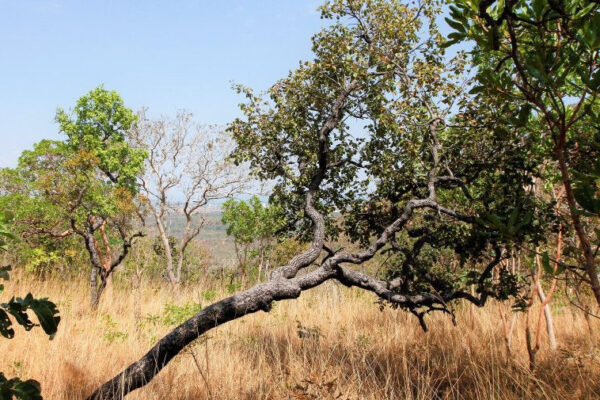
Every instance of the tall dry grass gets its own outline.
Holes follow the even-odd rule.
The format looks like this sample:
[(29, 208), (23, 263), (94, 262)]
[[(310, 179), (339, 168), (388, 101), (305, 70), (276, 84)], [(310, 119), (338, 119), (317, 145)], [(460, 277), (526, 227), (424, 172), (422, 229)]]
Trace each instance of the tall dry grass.
[[(277, 303), (270, 313), (257, 313), (211, 331), (173, 361), (147, 386), (129, 395), (131, 399), (473, 399), (600, 399), (600, 333), (590, 336), (587, 322), (580, 313), (565, 307), (555, 311), (556, 331), (560, 349), (552, 353), (543, 344), (535, 374), (529, 373), (524, 341), (524, 316), (519, 317), (513, 339), (513, 359), (507, 361), (498, 303), (476, 311), (465, 305), (457, 311), (458, 326), (454, 327), (447, 316), (435, 315), (428, 318), (430, 332), (422, 332), (415, 318), (405, 312), (391, 309), (379, 310), (371, 294), (329, 284), (302, 295), (298, 300)], [(34, 378), (40, 381), (45, 399), (81, 399), (94, 388), (143, 354), (169, 327), (164, 325), (165, 305), (174, 301), (168, 290), (147, 285), (138, 292), (124, 288), (107, 293), (98, 313), (88, 311), (87, 287), (84, 282), (35, 282), (17, 279), (8, 284), (6, 293), (22, 294), (30, 290), (37, 294), (43, 294), (58, 302), (62, 317), (58, 335), (51, 342), (39, 331), (26, 333), (19, 329), (14, 340), (0, 340), (0, 369), (7, 375)], [(200, 288), (187, 288), (176, 298), (175, 303), (201, 302), (206, 305), (206, 292)], [(593, 322), (592, 330), (600, 331), (600, 323)]]

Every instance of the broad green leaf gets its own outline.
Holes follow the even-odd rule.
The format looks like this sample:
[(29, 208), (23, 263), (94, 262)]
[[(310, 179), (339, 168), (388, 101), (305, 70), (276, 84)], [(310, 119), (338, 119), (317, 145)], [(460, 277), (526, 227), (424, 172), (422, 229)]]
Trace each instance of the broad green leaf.
[(598, 5), (592, 2), (591, 3), (584, 7), (573, 16), (574, 19), (578, 19), (587, 15), (593, 8), (597, 6)]
[(456, 30), (462, 33), (464, 33), (467, 31), (466, 30), (463, 24), (459, 22), (453, 20), (449, 18), (445, 18), (446, 23), (451, 27)]
[(58, 311), (55, 304), (51, 302), (46, 299), (33, 299), (30, 305), (30, 308), (36, 315), (41, 326), (45, 333), (53, 337), (57, 330), (58, 325), (60, 321), (60, 316), (58, 315)]
[(574, 190), (574, 196), (578, 204), (586, 211), (592, 214), (596, 214), (600, 213), (600, 197), (596, 197), (596, 191), (595, 182), (585, 181), (587, 182), (578, 182)]
[(15, 333), (13, 328), (12, 330), (12, 323), (8, 315), (5, 310), (1, 307), (0, 308), (0, 334), (6, 338), (11, 339), (13, 338)]
[(5, 400), (10, 400), (14, 398), (21, 400), (42, 400), (40, 383), (32, 379), (24, 381), (18, 378), (7, 379), (1, 372), (0, 374), (0, 399)]
[(542, 15), (547, 4), (546, 0), (533, 0), (532, 3), (533, 9), (536, 19), (539, 19)]
[(29, 318), (26, 312), (27, 307), (23, 305), (22, 299), (18, 298), (12, 298), (9, 302), (2, 305), (7, 312), (15, 318), (16, 322), (20, 325), (26, 330), (31, 330), (34, 326), (33, 322)]

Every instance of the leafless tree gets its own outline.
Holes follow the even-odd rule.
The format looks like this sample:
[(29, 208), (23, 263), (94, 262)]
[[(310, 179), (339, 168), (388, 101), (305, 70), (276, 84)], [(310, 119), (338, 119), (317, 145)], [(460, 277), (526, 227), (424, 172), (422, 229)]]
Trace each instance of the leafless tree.
[[(148, 200), (163, 248), (166, 260), (166, 273), (170, 283), (174, 289), (181, 283), (185, 254), (189, 245), (199, 234), (205, 222), (201, 212), (212, 201), (230, 197), (240, 193), (246, 188), (248, 174), (228, 159), (228, 153), (232, 146), (228, 135), (214, 126), (204, 126), (194, 122), (190, 112), (181, 111), (172, 119), (164, 117), (153, 120), (146, 116), (146, 109), (141, 109), (137, 127), (130, 132), (130, 140), (135, 146), (147, 149), (148, 155), (145, 175), (141, 179), (141, 187)], [(169, 239), (171, 235), (169, 220), (175, 214), (183, 216), (185, 220), (184, 228), (173, 249)]]

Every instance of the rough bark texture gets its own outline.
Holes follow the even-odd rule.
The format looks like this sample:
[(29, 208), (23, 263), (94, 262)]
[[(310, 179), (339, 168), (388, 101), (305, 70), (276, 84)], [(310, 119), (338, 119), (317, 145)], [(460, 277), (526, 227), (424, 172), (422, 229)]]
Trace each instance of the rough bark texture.
[(218, 302), (208, 307), (195, 316), (177, 327), (161, 340), (144, 356), (97, 390), (89, 398), (90, 400), (109, 399), (120, 399), (133, 390), (145, 385), (186, 346), (202, 334), (211, 329), (229, 321), (260, 310), (268, 311), (273, 301), (296, 298), (300, 295), (302, 289), (316, 286), (328, 278), (329, 274), (321, 270), (293, 280), (276, 279), (254, 287), (241, 293)]

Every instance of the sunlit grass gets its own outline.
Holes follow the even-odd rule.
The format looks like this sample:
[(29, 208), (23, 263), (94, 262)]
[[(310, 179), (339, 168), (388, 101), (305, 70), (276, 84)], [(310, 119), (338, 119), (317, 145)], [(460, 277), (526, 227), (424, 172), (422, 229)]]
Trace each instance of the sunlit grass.
[[(514, 360), (506, 360), (502, 326), (497, 303), (482, 310), (464, 306), (457, 310), (458, 326), (454, 327), (447, 316), (435, 315), (428, 318), (430, 332), (423, 333), (414, 317), (403, 311), (388, 309), (380, 311), (371, 294), (329, 284), (306, 293), (297, 300), (278, 303), (269, 314), (257, 313), (211, 331), (174, 360), (147, 386), (129, 395), (131, 399), (508, 399), (553, 399), (600, 398), (600, 355), (597, 351), (600, 335), (590, 337), (588, 324), (579, 312), (565, 307), (554, 314), (559, 350), (551, 354), (544, 341), (535, 375), (529, 373), (524, 340), (524, 317), (520, 316), (515, 329), (512, 348)], [(39, 331), (28, 334), (18, 330), (14, 340), (0, 340), (0, 361), (4, 374), (40, 380), (45, 399), (81, 399), (93, 389), (145, 353), (155, 341), (170, 329), (168, 325), (194, 311), (198, 303), (204, 306), (228, 294), (219, 291), (215, 294), (207, 288), (185, 288), (175, 299), (168, 289), (146, 284), (140, 292), (124, 287), (108, 291), (97, 313), (88, 311), (87, 287), (85, 282), (38, 282), (18, 279), (7, 284), (7, 293), (21, 294), (29, 290), (49, 297), (59, 303), (62, 319), (56, 338), (51, 342)], [(598, 331), (600, 323), (592, 321), (592, 329)]]

